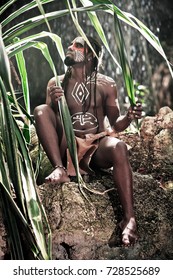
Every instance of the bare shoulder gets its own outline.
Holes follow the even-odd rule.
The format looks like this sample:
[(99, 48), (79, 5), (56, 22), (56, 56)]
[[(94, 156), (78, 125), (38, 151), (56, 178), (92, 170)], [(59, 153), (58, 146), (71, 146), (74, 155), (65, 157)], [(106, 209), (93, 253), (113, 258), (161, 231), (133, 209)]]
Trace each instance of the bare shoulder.
[[(48, 82), (47, 87), (46, 100), (46, 104), (50, 105), (51, 103), (51, 99), (49, 94), (49, 90), (51, 87), (56, 85), (56, 81), (55, 77), (52, 77)], [(58, 77), (60, 81), (60, 83), (63, 81), (64, 75), (60, 75), (62, 76), (58, 76)]]
[[(52, 77), (48, 82), (48, 87), (56, 85), (56, 81), (55, 77)], [(62, 82), (64, 78), (64, 74), (59, 76), (58, 75), (58, 79), (60, 80), (60, 84)]]
[(48, 87), (55, 85), (55, 81), (56, 83), (55, 78), (56, 77), (52, 77), (48, 82), (48, 86), (47, 84)]
[(116, 88), (116, 84), (114, 80), (110, 77), (100, 73), (98, 73), (97, 76), (97, 83), (100, 85), (105, 86), (109, 86), (111, 87), (115, 86)]
[(103, 92), (107, 95), (112, 94), (112, 93), (116, 94), (116, 85), (115, 81), (111, 77), (104, 75), (100, 73), (98, 73), (97, 76), (97, 84)]

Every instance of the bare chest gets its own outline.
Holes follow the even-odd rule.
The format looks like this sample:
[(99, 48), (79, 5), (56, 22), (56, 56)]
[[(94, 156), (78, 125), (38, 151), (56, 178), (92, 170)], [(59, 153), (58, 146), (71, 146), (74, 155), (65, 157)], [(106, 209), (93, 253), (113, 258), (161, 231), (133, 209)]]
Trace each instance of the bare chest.
[(73, 126), (75, 131), (81, 131), (88, 130), (88, 132), (95, 132), (99, 125), (98, 115), (103, 115), (103, 108), (102, 96), (100, 92), (98, 87), (95, 86), (95, 83), (87, 82), (89, 83), (70, 82), (67, 88), (66, 93), (66, 98), (69, 109), (71, 116)]
[(83, 82), (76, 82), (72, 81), (74, 82), (70, 82), (67, 88), (66, 93), (66, 98), (69, 109), (71, 113), (72, 114), (76, 112), (83, 111), (92, 111), (96, 108), (99, 108), (102, 104), (102, 97), (99, 88), (97, 87), (96, 86), (94, 82), (93, 83), (89, 81), (85, 83)]

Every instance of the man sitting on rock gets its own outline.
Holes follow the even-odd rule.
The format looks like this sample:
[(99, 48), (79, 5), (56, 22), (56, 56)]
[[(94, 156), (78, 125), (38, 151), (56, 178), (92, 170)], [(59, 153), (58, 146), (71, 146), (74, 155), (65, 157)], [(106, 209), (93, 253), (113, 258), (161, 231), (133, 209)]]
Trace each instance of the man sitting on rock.
[(133, 206), (133, 183), (131, 167), (129, 163), (127, 147), (125, 143), (114, 137), (109, 132), (105, 130), (105, 117), (107, 117), (113, 131), (120, 132), (126, 129), (133, 119), (137, 119), (141, 118), (142, 109), (140, 104), (130, 107), (126, 115), (120, 116), (119, 106), (116, 85), (113, 79), (98, 72), (99, 62), (99, 58), (101, 51), (101, 46), (94, 38), (87, 37), (92, 47), (91, 49), (82, 37), (77, 37), (69, 45), (64, 63), (68, 66), (68, 70), (64, 75), (60, 76), (62, 87), (56, 86), (54, 77), (48, 82), (46, 104), (35, 107), (34, 114), (37, 133), (40, 141), (54, 169), (52, 173), (44, 181), (48, 183), (62, 183), (70, 181), (70, 176), (74, 176), (75, 172), (69, 154), (67, 151), (67, 145), (61, 121), (58, 106), (58, 102), (64, 94), (70, 111), (70, 112), (77, 145), (80, 170), (81, 174), (91, 173), (95, 170), (101, 168), (105, 169), (113, 167), (113, 177), (120, 199), (123, 211), (123, 218), (119, 225), (122, 232), (122, 242), (126, 247), (132, 244), (137, 240), (136, 224)]

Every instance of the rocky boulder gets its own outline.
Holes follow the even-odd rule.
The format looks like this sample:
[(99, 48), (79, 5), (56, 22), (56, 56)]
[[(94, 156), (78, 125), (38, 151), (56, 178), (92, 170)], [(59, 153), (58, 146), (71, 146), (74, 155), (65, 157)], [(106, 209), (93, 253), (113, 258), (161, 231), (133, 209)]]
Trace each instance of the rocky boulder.
[[(53, 254), (53, 259), (97, 259), (173, 259), (173, 209), (172, 205), (173, 199), (173, 134), (172, 125), (173, 111), (167, 107), (163, 107), (155, 117), (145, 117), (142, 122), (141, 127), (139, 132), (132, 133), (128, 131), (115, 135), (132, 147), (129, 152), (131, 164), (133, 169), (134, 183), (134, 206), (137, 220), (139, 239), (133, 247), (125, 248), (121, 246), (121, 235), (118, 229), (118, 223), (121, 219), (122, 215), (121, 207), (117, 193), (112, 178), (112, 171), (103, 171), (87, 178), (86, 187), (92, 190), (83, 189), (86, 197), (81, 193), (74, 179), (72, 182), (61, 185), (49, 185), (43, 183), (43, 179), (51, 170), (50, 164), (44, 152), (42, 151), (42, 159), (40, 172), (38, 178), (38, 193), (46, 211), (52, 232)], [(7, 253), (4, 225), (0, 222), (0, 258), (4, 259)], [(32, 144), (30, 151), (34, 165), (38, 154), (38, 141), (34, 128), (32, 134)]]

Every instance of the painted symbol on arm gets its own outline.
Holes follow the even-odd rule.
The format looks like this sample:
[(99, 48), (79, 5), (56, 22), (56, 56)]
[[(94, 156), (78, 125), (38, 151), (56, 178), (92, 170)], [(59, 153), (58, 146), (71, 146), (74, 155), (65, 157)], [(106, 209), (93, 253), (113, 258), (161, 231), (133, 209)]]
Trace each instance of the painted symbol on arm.
[(107, 86), (116, 87), (116, 84), (114, 80), (110, 77), (106, 76), (102, 74), (100, 74), (97, 80), (98, 85), (103, 86)]

